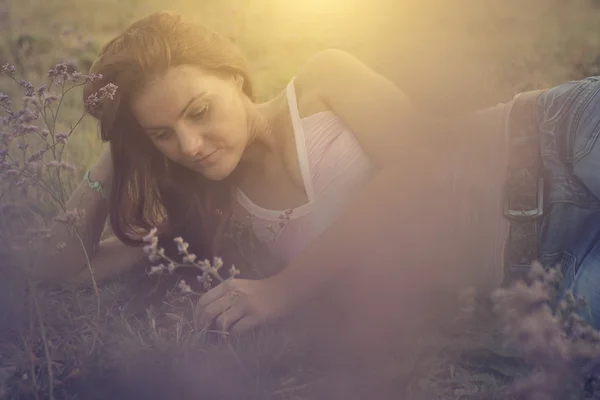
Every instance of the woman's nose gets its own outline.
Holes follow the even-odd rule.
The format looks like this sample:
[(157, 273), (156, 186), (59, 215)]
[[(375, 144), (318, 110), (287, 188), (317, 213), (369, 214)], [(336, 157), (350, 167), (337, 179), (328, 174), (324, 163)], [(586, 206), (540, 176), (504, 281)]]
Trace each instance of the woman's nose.
[(179, 139), (181, 151), (185, 156), (189, 157), (194, 158), (201, 154), (202, 154), (204, 141), (201, 133), (195, 130), (183, 129), (179, 134)]

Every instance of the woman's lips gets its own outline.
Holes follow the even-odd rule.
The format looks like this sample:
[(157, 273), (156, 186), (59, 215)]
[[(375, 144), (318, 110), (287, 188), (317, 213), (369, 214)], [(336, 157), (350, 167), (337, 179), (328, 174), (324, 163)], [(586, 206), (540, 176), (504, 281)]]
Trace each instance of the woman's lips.
[(211, 153), (204, 157), (194, 162), (197, 164), (203, 166), (207, 165), (213, 162), (215, 154), (219, 151), (217, 150), (219, 149), (215, 150)]

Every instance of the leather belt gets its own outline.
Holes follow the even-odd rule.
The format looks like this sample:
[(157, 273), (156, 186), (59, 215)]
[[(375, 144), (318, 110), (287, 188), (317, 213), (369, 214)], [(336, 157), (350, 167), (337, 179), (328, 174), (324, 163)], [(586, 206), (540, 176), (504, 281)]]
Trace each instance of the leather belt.
[(537, 260), (539, 256), (538, 234), (539, 228), (539, 221), (544, 212), (544, 181), (541, 174), (541, 150), (536, 108), (538, 97), (545, 90), (536, 90), (518, 94), (514, 97), (512, 107), (509, 113), (507, 124), (508, 144), (508, 168), (504, 191), (504, 216), (510, 220), (509, 234), (505, 250), (505, 271), (504, 284), (526, 277), (533, 261)]

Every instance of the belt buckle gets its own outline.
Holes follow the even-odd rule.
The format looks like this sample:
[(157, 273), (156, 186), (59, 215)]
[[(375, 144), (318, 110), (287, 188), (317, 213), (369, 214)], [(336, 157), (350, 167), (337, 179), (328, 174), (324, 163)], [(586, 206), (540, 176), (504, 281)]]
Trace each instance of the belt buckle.
[(507, 219), (518, 222), (523, 222), (532, 221), (538, 219), (543, 215), (544, 203), (544, 179), (540, 177), (538, 181), (537, 206), (531, 209), (525, 210), (515, 210), (510, 208), (509, 199), (509, 195), (508, 191), (505, 192), (504, 201), (504, 215)]

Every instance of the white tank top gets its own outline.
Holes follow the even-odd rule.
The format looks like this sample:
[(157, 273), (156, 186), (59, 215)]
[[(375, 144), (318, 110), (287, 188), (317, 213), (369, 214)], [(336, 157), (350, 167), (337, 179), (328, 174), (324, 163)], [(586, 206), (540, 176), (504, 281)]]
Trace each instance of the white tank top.
[(366, 184), (374, 172), (372, 164), (351, 131), (340, 118), (330, 111), (322, 112), (300, 119), (293, 79), (287, 86), (286, 91), (303, 183), (308, 197), (308, 202), (291, 210), (291, 214), (281, 229), (279, 225), (280, 218), (286, 210), (274, 210), (262, 208), (254, 203), (238, 188), (237, 193), (237, 200), (253, 217), (253, 229), (258, 238), (270, 248), (272, 252), (284, 262), (289, 262), (330, 226), (343, 210), (357, 190)]

